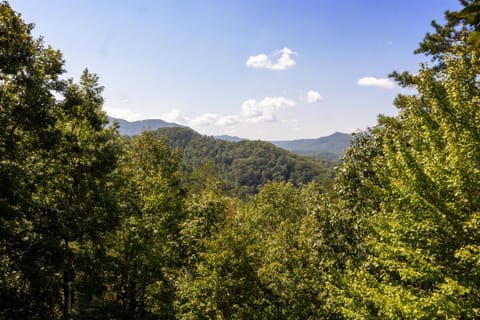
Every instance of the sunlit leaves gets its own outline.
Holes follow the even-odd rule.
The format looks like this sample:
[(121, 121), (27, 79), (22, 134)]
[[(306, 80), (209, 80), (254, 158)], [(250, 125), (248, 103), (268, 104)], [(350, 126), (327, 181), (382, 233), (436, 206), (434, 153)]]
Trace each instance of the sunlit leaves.
[[(358, 301), (352, 306), (369, 305), (373, 307), (352, 314), (384, 318), (478, 318), (479, 296), (478, 267), (475, 257), (479, 239), (476, 235), (475, 218), (479, 203), (480, 172), (478, 168), (480, 149), (479, 125), (478, 120), (479, 100), (478, 75), (480, 71), (478, 53), (467, 46), (453, 47), (442, 55), (443, 68), (439, 70), (424, 66), (411, 81), (418, 94), (399, 96), (395, 102), (400, 111), (397, 118), (381, 117), (377, 127), (373, 129), (366, 145), (353, 144), (352, 149), (347, 152), (345, 162), (337, 180), (337, 190), (354, 211), (365, 217), (361, 225), (365, 230), (366, 257), (360, 273), (347, 276), (354, 284), (347, 291), (347, 297)], [(365, 176), (365, 171), (370, 169), (371, 175)], [(358, 161), (360, 154), (365, 160)], [(345, 299), (346, 305), (353, 300)]]

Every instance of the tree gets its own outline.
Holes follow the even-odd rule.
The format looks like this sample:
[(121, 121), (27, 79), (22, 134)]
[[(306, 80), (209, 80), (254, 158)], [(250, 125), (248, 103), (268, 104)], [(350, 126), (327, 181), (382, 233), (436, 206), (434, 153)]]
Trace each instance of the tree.
[(479, 177), (478, 173), (479, 137), (478, 97), (479, 93), (479, 53), (477, 40), (479, 11), (478, 1), (461, 1), (465, 9), (446, 13), (447, 23), (443, 25), (433, 22), (435, 33), (427, 35), (416, 52), (432, 56), (433, 65), (424, 64), (417, 75), (393, 73), (401, 85), (413, 87), (417, 94), (398, 96), (395, 102), (400, 111), (397, 117), (380, 117), (378, 125), (359, 137), (346, 154), (344, 163), (338, 172), (335, 188), (343, 201), (358, 218), (364, 249), (363, 258), (345, 273), (344, 278), (348, 284), (343, 297), (343, 314), (348, 318), (380, 319), (389, 318), (442, 319), (451, 318), (478, 319), (479, 307), (478, 258), (478, 205)]
[[(354, 318), (474, 319), (480, 316), (478, 251), (479, 245), (477, 220), (479, 207), (480, 175), (478, 168), (480, 149), (479, 85), (480, 63), (478, 50), (466, 34), (442, 54), (442, 68), (431, 68), (425, 65), (416, 76), (411, 76), (410, 82), (418, 93), (411, 95), (401, 95), (394, 101), (399, 110), (399, 117), (380, 117), (379, 124), (372, 132), (367, 147), (348, 152), (344, 172), (351, 172), (354, 165), (359, 171), (352, 176), (345, 176), (338, 188), (349, 191), (342, 195), (352, 204), (355, 211), (363, 217), (364, 240), (367, 255), (359, 267), (352, 269), (346, 276), (350, 284), (345, 303), (344, 315)], [(362, 190), (351, 194), (352, 185)], [(358, 163), (347, 158), (357, 154)]]
[[(430, 57), (433, 64), (432, 69), (439, 71), (445, 67), (444, 59), (445, 55), (451, 54), (455, 47), (465, 45), (467, 42), (470, 46), (470, 50), (474, 50), (478, 51), (480, 47), (480, 3), (476, 0), (459, 0), (463, 7), (461, 11), (445, 11), (445, 23), (441, 24), (432, 20), (432, 26), (436, 32), (426, 34), (423, 40), (415, 51), (415, 54), (424, 54)], [(413, 86), (411, 74), (407, 72), (399, 73), (395, 71), (390, 76), (396, 79), (402, 86)]]
[(83, 73), (79, 86), (71, 80), (61, 80), (63, 62), (60, 52), (44, 46), (42, 39), (34, 39), (31, 35), (32, 25), (25, 24), (19, 14), (15, 13), (6, 2), (0, 2), (0, 123), (3, 129), (0, 135), (0, 254), (1, 259), (0, 276), (0, 299), (2, 304), (0, 317), (11, 318), (42, 318), (69, 317), (91, 306), (94, 298), (103, 288), (101, 264), (96, 262), (105, 257), (102, 236), (116, 225), (115, 202), (112, 191), (113, 172), (118, 154), (117, 134), (114, 128), (105, 128), (107, 121), (105, 114), (101, 111), (102, 99), (97, 77), (87, 72)]
[[(244, 204), (226, 216), (225, 220), (219, 223), (212, 233), (201, 241), (193, 263), (185, 272), (179, 282), (177, 294), (178, 298), (178, 317), (182, 319), (326, 319), (339, 318), (341, 308), (337, 302), (341, 287), (341, 271), (346, 268), (348, 257), (352, 255), (352, 245), (355, 241), (355, 234), (351, 217), (328, 203), (328, 197), (318, 185), (314, 184), (299, 189), (288, 183), (269, 183), (248, 203)], [(208, 207), (203, 200), (201, 214), (207, 211), (213, 213), (218, 206), (213, 201)], [(189, 222), (189, 226), (200, 221), (200, 217)], [(196, 223), (188, 232), (199, 229)]]
[(48, 318), (53, 312), (53, 306), (57, 301), (55, 284), (50, 281), (55, 271), (55, 250), (50, 250), (48, 241), (44, 241), (36, 223), (39, 219), (41, 212), (33, 194), (39, 189), (38, 182), (46, 180), (37, 174), (57, 141), (54, 127), (56, 119), (51, 112), (55, 103), (53, 92), (59, 92), (62, 86), (59, 76), (62, 72), (63, 61), (59, 52), (45, 47), (40, 39), (33, 39), (31, 32), (33, 25), (25, 24), (17, 13), (5, 2), (0, 2), (0, 124), (2, 128), (0, 135), (0, 247), (1, 266), (0, 285), (1, 316), (9, 318), (16, 316), (28, 318), (43, 317)]
[(43, 209), (49, 214), (49, 218), (44, 220), (44, 232), (48, 233), (60, 242), (60, 250), (57, 254), (57, 258), (62, 257), (62, 281), (63, 301), (62, 305), (64, 316), (79, 313), (85, 313), (87, 309), (96, 310), (91, 301), (103, 294), (105, 281), (102, 277), (106, 255), (106, 235), (115, 229), (119, 222), (114, 183), (116, 179), (114, 171), (117, 165), (117, 159), (121, 150), (118, 135), (115, 128), (105, 128), (108, 122), (105, 114), (101, 111), (103, 101), (101, 94), (103, 88), (98, 85), (98, 77), (85, 70), (78, 85), (69, 80), (63, 92), (64, 99), (57, 103), (54, 110), (57, 121), (55, 126), (58, 141), (42, 169), (47, 178), (46, 183), (36, 196)]
[[(265, 319), (269, 312), (267, 295), (256, 273), (256, 256), (252, 254), (259, 245), (256, 241), (256, 231), (251, 229), (245, 229), (245, 224), (249, 224), (247, 216), (239, 212), (233, 212), (210, 236), (199, 239), (200, 245), (194, 259), (195, 263), (186, 270), (179, 279), (177, 286), (177, 318), (182, 319)], [(211, 199), (208, 207), (201, 211), (214, 213), (218, 202)]]
[(179, 153), (171, 150), (164, 139), (156, 139), (151, 132), (145, 132), (130, 141), (121, 163), (122, 183), (119, 190), (122, 215), (121, 226), (112, 239), (114, 248), (113, 255), (116, 266), (112, 280), (116, 299), (112, 303), (119, 306), (116, 311), (116, 316), (139, 319), (154, 318), (170, 319), (174, 317), (173, 303), (175, 270), (180, 267), (180, 250), (179, 238), (180, 224), (183, 219), (183, 202), (184, 192), (181, 186), (181, 158)]

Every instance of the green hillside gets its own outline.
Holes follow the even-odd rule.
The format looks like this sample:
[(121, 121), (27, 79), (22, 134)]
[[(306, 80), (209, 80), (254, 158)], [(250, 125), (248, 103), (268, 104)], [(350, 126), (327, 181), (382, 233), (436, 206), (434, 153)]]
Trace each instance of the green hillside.
[(328, 136), (315, 139), (303, 139), (284, 141), (272, 141), (272, 143), (278, 147), (282, 148), (297, 154), (310, 156), (314, 156), (333, 161), (338, 161), (345, 151), (350, 146), (352, 139), (352, 135), (338, 132), (336, 132)]
[(256, 193), (262, 185), (270, 181), (291, 182), (295, 185), (305, 184), (314, 181), (326, 184), (334, 177), (334, 163), (327, 161), (297, 155), (279, 148), (268, 142), (260, 141), (249, 141), (229, 142), (202, 135), (186, 127), (160, 128), (155, 133), (158, 137), (163, 136), (167, 137), (170, 145), (174, 148), (179, 149), (183, 155), (186, 170), (190, 171), (201, 166), (210, 165), (217, 178), (223, 182), (223, 186), (226, 191), (242, 196)]
[[(331, 135), (314, 139), (303, 139), (279, 141), (269, 141), (274, 145), (294, 153), (301, 155), (319, 157), (326, 160), (333, 161), (338, 161), (343, 154), (345, 150), (350, 144), (352, 139), (352, 135), (337, 132)], [(113, 124), (115, 121), (118, 125), (118, 130), (121, 135), (134, 136), (139, 134), (144, 131), (154, 131), (161, 128), (168, 127), (176, 127), (181, 126), (175, 123), (170, 123), (160, 119), (149, 119), (130, 122), (122, 119), (109, 117), (109, 123)], [(221, 140), (231, 142), (237, 142), (247, 140), (240, 137), (224, 135), (213, 136), (217, 140)]]
[[(0, 1), (0, 261), (0, 320), (21, 319), (41, 320), (130, 319), (163, 320), (223, 319), (284, 320), (313, 319), (362, 320), (434, 319), (439, 320), (480, 320), (480, 0), (461, 0), (463, 10), (446, 12), (446, 24), (433, 23), (436, 32), (427, 34), (416, 52), (432, 58), (415, 72), (392, 73), (399, 86), (408, 87), (393, 101), (399, 115), (378, 117), (377, 124), (355, 135), (333, 175), (333, 162), (297, 155), (263, 141), (224, 141), (198, 133), (185, 127), (150, 129), (133, 136), (121, 135), (102, 110), (104, 100), (98, 76), (84, 69), (78, 82), (66, 75), (63, 55), (32, 35), (33, 24), (28, 23), (5, 1)], [(318, 141), (302, 140), (296, 146), (313, 147)], [(258, 107), (269, 107), (263, 101)]]

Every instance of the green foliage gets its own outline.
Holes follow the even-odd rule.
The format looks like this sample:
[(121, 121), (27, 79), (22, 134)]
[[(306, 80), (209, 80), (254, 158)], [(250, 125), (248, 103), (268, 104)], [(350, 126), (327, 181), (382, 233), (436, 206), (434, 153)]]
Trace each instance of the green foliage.
[(170, 146), (182, 151), (187, 172), (210, 163), (216, 176), (223, 184), (223, 190), (230, 194), (234, 194), (242, 198), (257, 193), (263, 185), (271, 181), (283, 182), (291, 182), (297, 186), (314, 181), (327, 185), (332, 178), (334, 163), (318, 159), (299, 156), (278, 148), (268, 142), (254, 141), (229, 142), (201, 135), (188, 128), (183, 127), (163, 128), (156, 131), (156, 136), (167, 136)]
[(318, 157), (322, 159), (331, 161), (338, 162), (352, 141), (352, 135), (337, 132), (329, 136), (313, 139), (304, 139), (285, 141), (273, 141), (272, 143), (277, 146), (297, 154)]
[[(427, 33), (417, 49), (415, 51), (416, 54), (424, 54), (431, 57), (432, 62), (436, 63), (432, 68), (437, 71), (445, 67), (444, 57), (454, 51), (456, 47), (468, 45), (474, 50), (478, 50), (480, 47), (479, 37), (480, 27), (480, 6), (477, 0), (460, 0), (459, 2), (463, 5), (463, 9), (459, 11), (445, 11), (445, 23), (441, 24), (435, 21), (431, 23), (436, 32), (432, 33)], [(401, 84), (410, 84), (408, 73), (404, 72), (400, 78), (398, 73), (394, 72), (392, 76), (397, 78)]]
[[(54, 120), (49, 114), (53, 104), (53, 96), (44, 88), (56, 85), (60, 69), (45, 70), (45, 77), (40, 70), (40, 63), (38, 59), (31, 59), (34, 53), (42, 59), (54, 58), (54, 54), (43, 47), (40, 41), (35, 41), (30, 34), (32, 26), (24, 23), (19, 16), (3, 1), (0, 5), (0, 40), (2, 44), (0, 52), (0, 75), (1, 79), (0, 102), (0, 123), (2, 127), (0, 135), (0, 251), (1, 255), (0, 280), (1, 285), (0, 292), (2, 304), (0, 316), (11, 317), (13, 313), (25, 317), (34, 317), (43, 311), (47, 314), (51, 314), (49, 307), (55, 303), (57, 297), (51, 297), (56, 288), (47, 285), (55, 269), (50, 267), (47, 271), (49, 276), (40, 271), (43, 266), (42, 260), (51, 260), (51, 256), (42, 257), (38, 249), (41, 245), (41, 239), (37, 234), (34, 219), (38, 212), (32, 194), (36, 190), (34, 174), (37, 164), (31, 156), (41, 156), (52, 148), (48, 140), (54, 137), (53, 132)], [(47, 149), (44, 153), (36, 146), (43, 146)]]
[(113, 128), (104, 129), (107, 120), (101, 109), (103, 100), (101, 96), (102, 88), (97, 85), (98, 78), (85, 71), (82, 75), (79, 86), (69, 81), (64, 92), (64, 99), (56, 106), (59, 111), (57, 124), (58, 144), (42, 169), (48, 180), (35, 196), (37, 201), (49, 215), (49, 220), (43, 227), (48, 236), (59, 239), (64, 256), (63, 262), (63, 315), (84, 311), (87, 306), (91, 306), (92, 300), (105, 289), (97, 285), (102, 282), (102, 266), (105, 255), (105, 234), (115, 228), (118, 222), (113, 170), (115, 169), (120, 148), (117, 134)]
[(352, 250), (355, 234), (348, 216), (335, 210), (329, 210), (327, 197), (318, 185), (311, 185), (301, 190), (291, 184), (281, 183), (271, 183), (264, 186), (251, 202), (242, 206), (226, 219), (216, 231), (203, 241), (202, 251), (198, 254), (193, 271), (185, 273), (178, 289), (178, 294), (181, 299), (178, 316), (182, 319), (323, 319), (341, 318), (336, 295), (341, 292), (340, 270), (345, 269), (347, 257)]
[[(417, 75), (395, 73), (401, 84), (415, 88), (415, 94), (397, 96), (398, 117), (380, 117), (377, 126), (355, 136), (338, 169), (332, 189), (324, 179), (332, 176), (332, 165), (282, 151), (268, 143), (253, 141), (231, 143), (204, 137), (187, 128), (178, 127), (149, 132), (121, 142), (115, 127), (106, 127), (107, 120), (101, 109), (103, 101), (97, 77), (86, 70), (78, 83), (61, 79), (63, 64), (61, 54), (31, 36), (32, 25), (26, 25), (5, 1), (0, 3), (0, 121), (3, 129), (0, 133), (0, 319), (90, 319), (95, 318), (148, 319), (480, 319), (480, 82), (480, 52), (475, 38), (479, 23), (477, 1), (463, 1), (464, 11), (447, 13), (447, 25), (436, 25), (436, 34), (427, 35), (419, 50), (433, 56), (434, 66), (423, 65)], [(222, 193), (238, 194), (244, 201)]]
[(118, 304), (117, 314), (123, 318), (158, 318), (167, 319), (173, 317), (173, 273), (179, 262), (179, 224), (182, 218), (182, 205), (183, 193), (180, 183), (180, 170), (181, 158), (179, 154), (170, 150), (165, 140), (157, 140), (150, 131), (132, 139), (128, 145), (121, 164), (121, 175), (123, 182), (119, 191), (122, 219), (120, 229), (114, 234), (111, 255), (115, 262), (112, 279), (116, 297), (110, 304)]
[(476, 224), (479, 202), (480, 172), (478, 168), (480, 149), (479, 84), (480, 64), (478, 51), (465, 42), (464, 45), (453, 47), (443, 55), (443, 69), (423, 67), (411, 80), (418, 93), (413, 95), (400, 95), (395, 102), (400, 111), (399, 116), (394, 118), (381, 117), (378, 126), (367, 136), (366, 143), (356, 144), (349, 152), (337, 187), (350, 206), (362, 217), (360, 221), (365, 234), (366, 258), (358, 269), (352, 269), (346, 277), (351, 284), (346, 300), (348, 316), (353, 318), (466, 319), (478, 319), (480, 310), (478, 267), (473, 257), (478, 244)]
[(207, 188), (202, 194), (193, 196), (188, 202), (187, 210), (188, 217), (183, 225), (182, 238), (188, 254), (186, 264), (177, 282), (177, 317), (181, 319), (240, 319), (251, 316), (255, 319), (258, 312), (257, 297), (259, 290), (256, 286), (256, 276), (249, 264), (250, 259), (245, 250), (250, 240), (247, 235), (242, 234), (237, 228), (234, 207), (234, 203), (229, 203), (227, 199), (221, 196), (213, 189)]
[[(103, 288), (100, 268), (106, 253), (101, 241), (105, 232), (116, 226), (115, 211), (115, 194), (112, 188), (112, 173), (116, 165), (119, 148), (115, 130), (103, 128), (107, 121), (101, 110), (102, 99), (100, 95), (102, 90), (97, 83), (97, 78), (85, 71), (79, 85), (61, 79), (63, 61), (59, 52), (44, 46), (41, 39), (34, 39), (31, 35), (32, 25), (26, 25), (7, 3), (1, 2), (0, 7), (0, 41), (2, 45), (0, 52), (0, 121), (3, 130), (0, 134), (0, 208), (1, 214), (0, 249), (2, 264), (0, 271), (0, 298), (2, 305), (0, 316), (7, 318), (52, 318), (62, 314), (66, 317), (82, 311)], [(54, 94), (61, 96), (61, 100), (56, 100)]]

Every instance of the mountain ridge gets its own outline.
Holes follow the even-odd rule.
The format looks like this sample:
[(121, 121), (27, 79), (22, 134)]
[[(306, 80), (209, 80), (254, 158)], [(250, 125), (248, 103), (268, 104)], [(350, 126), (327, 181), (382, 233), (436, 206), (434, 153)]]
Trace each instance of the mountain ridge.
[(117, 122), (119, 126), (118, 130), (121, 135), (125, 135), (132, 136), (137, 135), (144, 131), (154, 131), (160, 128), (169, 127), (175, 127), (180, 126), (179, 124), (167, 122), (161, 119), (149, 119), (134, 121), (129, 121), (122, 119), (109, 116), (108, 115), (109, 125), (113, 125), (113, 123)]
[[(317, 138), (312, 138), (288, 140), (283, 140), (267, 141), (276, 146), (299, 155), (319, 157), (326, 160), (333, 161), (339, 161), (341, 157), (352, 141), (352, 135), (346, 133), (336, 132), (330, 135)], [(120, 118), (108, 117), (110, 125), (117, 122), (119, 126), (119, 134), (131, 136), (137, 135), (146, 130), (155, 131), (162, 128), (177, 127), (189, 128), (178, 124), (167, 122), (161, 119), (150, 119), (135, 121), (128, 121)], [(236, 136), (222, 135), (215, 135), (213, 139), (232, 142), (250, 141), (246, 139)]]
[(344, 152), (350, 145), (353, 137), (352, 134), (348, 134), (339, 132), (336, 132), (331, 135), (312, 139), (302, 139), (288, 140), (270, 141), (276, 146), (290, 151), (297, 154), (309, 156), (316, 156), (328, 160), (335, 161), (340, 159)]

